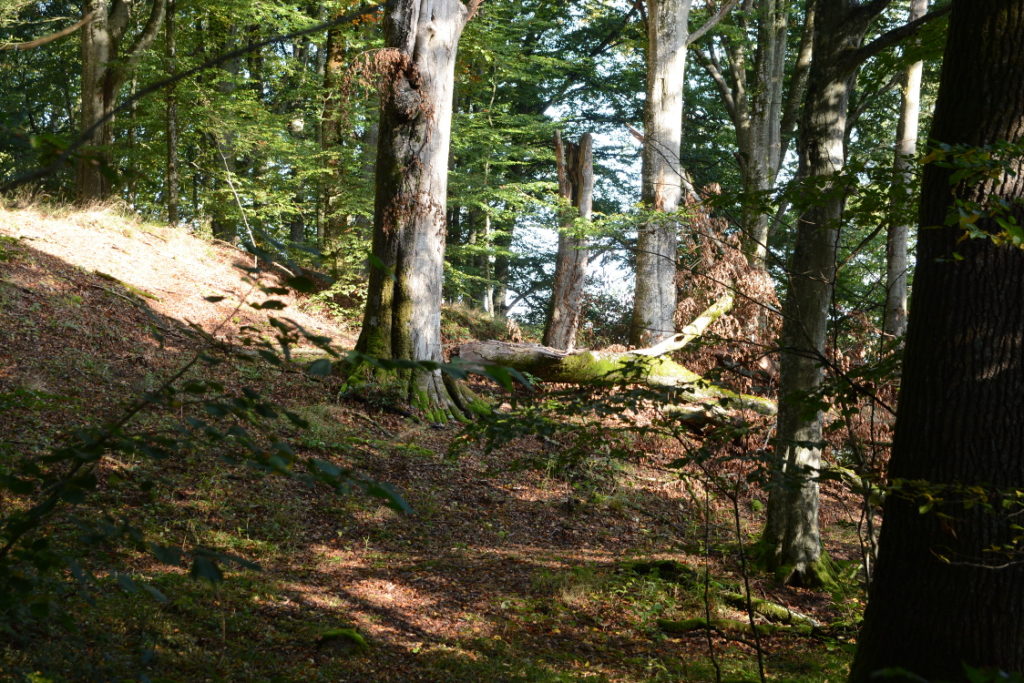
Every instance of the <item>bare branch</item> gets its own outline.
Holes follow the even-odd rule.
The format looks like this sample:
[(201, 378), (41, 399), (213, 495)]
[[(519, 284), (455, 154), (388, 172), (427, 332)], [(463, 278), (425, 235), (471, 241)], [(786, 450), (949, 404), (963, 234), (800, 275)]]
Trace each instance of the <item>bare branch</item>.
[(815, 8), (813, 3), (809, 3), (806, 12), (803, 32), (793, 73), (783, 110), (780, 132), (781, 148), (780, 159), (784, 159), (786, 154), (790, 139), (795, 128), (801, 106), (806, 92), (813, 49), (813, 36), (815, 28)]
[(698, 60), (715, 82), (721, 96), (724, 104), (732, 120), (736, 125), (737, 113), (736, 104), (733, 91), (729, 85), (721, 71), (716, 59), (713, 58), (713, 52), (710, 56), (699, 49), (695, 49), (695, 53)]
[(726, 0), (717, 12), (702, 26), (690, 34), (687, 40), (687, 46), (691, 45), (700, 39), (709, 31), (719, 24), (730, 11), (738, 4), (739, 0)]
[(0, 51), (7, 51), (12, 50), (19, 51), (31, 49), (50, 43), (71, 34), (90, 23), (96, 16), (95, 10), (86, 14), (78, 21), (72, 25), (46, 36), (29, 41), (17, 43), (11, 43), (0, 45)]

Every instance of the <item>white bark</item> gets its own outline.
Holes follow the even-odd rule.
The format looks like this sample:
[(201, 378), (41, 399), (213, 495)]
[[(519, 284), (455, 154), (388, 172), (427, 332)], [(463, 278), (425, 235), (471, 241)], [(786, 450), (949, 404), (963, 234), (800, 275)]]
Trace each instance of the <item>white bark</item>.
[[(900, 117), (898, 127), (894, 163), (894, 171), (901, 180), (901, 185), (893, 188), (894, 204), (905, 204), (910, 198), (910, 187), (913, 182), (912, 170), (916, 153), (920, 108), (920, 95), (923, 67), (923, 62), (917, 60), (908, 67), (903, 81)], [(886, 289), (886, 300), (883, 329), (889, 335), (899, 337), (906, 333), (908, 296), (907, 286), (909, 225), (904, 221), (898, 220), (890, 223), (887, 234)], [(926, 15), (929, 0), (911, 0), (908, 21), (913, 21)]]
[[(446, 225), (447, 173), (457, 43), (472, 10), (457, 0), (401, 0), (390, 7), (385, 17), (386, 43), (389, 49), (382, 98), (378, 151), (373, 256), (367, 304), (357, 349), (380, 358), (441, 362), (440, 324)], [(449, 414), (461, 406), (457, 392), (446, 387), (439, 372), (405, 372), (407, 398)]]
[[(671, 214), (678, 210), (682, 191), (682, 170), (680, 162), (683, 104), (689, 14), (692, 0), (648, 0), (648, 38), (646, 98), (644, 116), (644, 138), (642, 168), (642, 202), (649, 212)], [(675, 218), (654, 216), (639, 228), (636, 259), (636, 286), (630, 341), (637, 346), (644, 346), (672, 335), (674, 331), (677, 224)]]

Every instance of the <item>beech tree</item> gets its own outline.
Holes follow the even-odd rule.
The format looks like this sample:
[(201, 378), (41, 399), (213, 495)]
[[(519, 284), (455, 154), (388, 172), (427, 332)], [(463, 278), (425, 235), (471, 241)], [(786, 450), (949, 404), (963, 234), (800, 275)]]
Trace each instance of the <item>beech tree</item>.
[(76, 171), (76, 187), (79, 200), (85, 202), (109, 197), (111, 188), (107, 173), (108, 156), (104, 148), (113, 142), (113, 122), (111, 116), (127, 71), (134, 65), (157, 36), (164, 17), (167, 0), (152, 0), (148, 18), (129, 48), (121, 49), (130, 25), (133, 4), (125, 0), (87, 0), (84, 14), (92, 18), (83, 28), (81, 47), (82, 70), (80, 126), (82, 134), (88, 134), (87, 144), (92, 148), (78, 160)]
[(794, 57), (787, 88), (787, 58), (789, 39), (789, 18), (793, 4), (787, 0), (744, 0), (737, 22), (745, 35), (756, 35), (753, 60), (749, 59), (750, 46), (746, 41), (732, 37), (717, 37), (705, 48), (698, 49), (695, 54), (713, 80), (736, 132), (737, 156), (745, 196), (741, 226), (745, 234), (748, 257), (753, 265), (765, 267), (771, 218), (764, 209), (764, 194), (774, 187), (794, 131), (806, 87), (807, 75), (811, 59), (811, 38), (813, 30), (814, 4), (810, 3), (806, 9), (802, 36)]
[(858, 67), (871, 56), (913, 34), (927, 21), (940, 15), (940, 10), (888, 32), (866, 45), (861, 44), (870, 25), (890, 2), (886, 0), (812, 0), (815, 19), (813, 43), (807, 95), (800, 122), (798, 140), (799, 164), (798, 177), (814, 194), (799, 217), (789, 269), (789, 286), (783, 309), (783, 324), (780, 336), (780, 380), (775, 472), (770, 492), (764, 538), (771, 562), (786, 583), (816, 586), (829, 580), (821, 562), (821, 544), (818, 523), (818, 474), (821, 464), (822, 412), (811, 404), (822, 384), (827, 323), (836, 270), (836, 254), (844, 197), (837, 183), (845, 165), (848, 105)]
[[(912, 171), (917, 149), (917, 132), (920, 114), (920, 99), (923, 68), (923, 61), (917, 60), (907, 67), (901, 86), (901, 107), (897, 130), (894, 163), (894, 171), (903, 181), (893, 187), (893, 207), (899, 206), (908, 195), (913, 181)], [(883, 331), (894, 336), (902, 336), (906, 330), (908, 287), (908, 260), (907, 256), (910, 225), (897, 218), (888, 225), (886, 251), (886, 300), (883, 325)], [(925, 15), (928, 7), (928, 0), (911, 0), (908, 20), (913, 21)]]
[(656, 214), (672, 214), (677, 211), (687, 183), (680, 161), (686, 57), (687, 47), (716, 25), (739, 0), (726, 0), (706, 24), (691, 34), (689, 30), (689, 16), (693, 0), (648, 0), (648, 19), (647, 75), (642, 156), (642, 204), (655, 215), (639, 227), (636, 254), (636, 285), (629, 341), (636, 346), (644, 346), (671, 336), (675, 333), (677, 221), (671, 216), (661, 217)]
[[(367, 301), (357, 350), (377, 358), (442, 362), (440, 329), (446, 223), (447, 175), (456, 52), (460, 34), (482, 0), (475, 0), (467, 6), (457, 0), (399, 0), (387, 7), (384, 19), (385, 49), (377, 59), (382, 75), (372, 254)], [(450, 414), (468, 409), (468, 398), (463, 389), (441, 373), (408, 370), (397, 373), (400, 390), (406, 398), (422, 406)]]
[(888, 476), (895, 490), (886, 499), (878, 562), (851, 679), (867, 682), (877, 670), (896, 666), (932, 680), (965, 680), (964, 664), (1024, 672), (1024, 596), (1019, 589), (1024, 577), (1020, 532), (1015, 523), (1024, 482), (1024, 437), (1020, 405), (1024, 374), (1024, 254), (1020, 247), (1024, 197), (1020, 145), (1024, 136), (1024, 3), (1019, 0), (954, 0), (931, 139), (943, 146), (924, 169), (916, 271), (894, 445)]

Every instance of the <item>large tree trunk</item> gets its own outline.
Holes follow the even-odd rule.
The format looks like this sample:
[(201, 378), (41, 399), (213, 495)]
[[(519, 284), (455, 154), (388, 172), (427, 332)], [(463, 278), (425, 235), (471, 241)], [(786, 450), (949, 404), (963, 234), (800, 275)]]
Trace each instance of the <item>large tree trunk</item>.
[[(909, 202), (913, 180), (913, 166), (915, 161), (920, 109), (920, 95), (923, 67), (923, 61), (917, 61), (908, 67), (903, 81), (900, 117), (897, 129), (894, 168), (899, 184), (894, 185), (892, 203), (896, 215), (887, 230), (886, 289), (887, 294), (884, 313), (883, 332), (899, 338), (906, 332), (908, 289), (907, 285), (908, 263), (907, 255), (910, 226), (902, 218), (902, 208)], [(927, 13), (928, 0), (911, 0), (909, 22), (922, 17)]]
[(673, 214), (679, 207), (683, 181), (680, 160), (685, 72), (689, 14), (692, 0), (648, 0), (647, 88), (644, 115), (644, 139), (642, 155), (642, 201), (645, 209), (653, 213), (638, 230), (635, 295), (630, 334), (630, 342), (636, 346), (645, 346), (671, 336), (675, 332), (674, 317), (676, 305), (677, 223), (674, 216), (660, 217), (656, 214)]
[(799, 176), (820, 194), (798, 219), (794, 249), (789, 266), (789, 288), (783, 308), (784, 321), (781, 333), (780, 398), (776, 443), (776, 467), (770, 489), (765, 539), (773, 567), (783, 570), (785, 582), (801, 585), (818, 585), (827, 580), (821, 562), (821, 546), (818, 522), (818, 473), (821, 464), (822, 412), (808, 409), (808, 402), (821, 387), (828, 314), (835, 275), (838, 232), (843, 206), (841, 193), (831, 186), (829, 179), (842, 172), (845, 164), (844, 139), (849, 98), (853, 87), (856, 64), (850, 64), (850, 56), (860, 47), (865, 31), (876, 14), (868, 14), (852, 0), (815, 0), (816, 21), (807, 96), (798, 139)]
[[(401, 0), (387, 9), (384, 22), (387, 51), (380, 61), (386, 65), (383, 78), (377, 163), (373, 251), (366, 308), (357, 350), (379, 358), (441, 362), (440, 314), (442, 295), (448, 160), (456, 46), (471, 10), (457, 0)], [(445, 384), (440, 372), (398, 372), (400, 389), (410, 401), (429, 409), (451, 414), (465, 409), (462, 393)]]
[(81, 40), (82, 72), (80, 130), (87, 135), (85, 152), (78, 161), (76, 169), (76, 188), (79, 201), (88, 202), (107, 198), (111, 190), (108, 146), (113, 142), (113, 113), (125, 73), (139, 58), (155, 38), (163, 21), (167, 0), (153, 0), (148, 20), (133, 45), (122, 53), (121, 43), (129, 24), (131, 3), (126, 0), (87, 0), (83, 13), (94, 17), (83, 29)]
[(555, 132), (555, 150), (560, 194), (571, 207), (563, 212), (559, 237), (553, 291), (543, 338), (544, 345), (558, 349), (572, 350), (575, 346), (581, 312), (588, 255), (588, 239), (584, 228), (577, 221), (590, 222), (592, 211), (593, 179), (592, 136), (588, 133), (583, 135), (578, 144), (562, 142), (560, 134)]
[[(1024, 489), (1024, 423), (1021, 419), (1024, 367), (1024, 252), (1016, 244), (996, 244), (1009, 236), (993, 217), (1024, 225), (1024, 180), (1019, 154), (1011, 163), (1015, 173), (981, 174), (951, 184), (953, 169), (927, 164), (923, 178), (916, 274), (890, 474), (892, 483), (918, 482), (918, 493), (896, 490), (886, 498), (877, 567), (850, 680), (873, 681), (872, 672), (898, 666), (928, 680), (967, 681), (963, 665), (1024, 672), (1024, 567), (1019, 527), (1019, 491)], [(1020, 145), (1024, 138), (1024, 2), (1019, 0), (954, 0), (931, 139), (944, 143), (980, 147), (1007, 141)], [(948, 225), (947, 217), (958, 214), (953, 198), (985, 208), (976, 226), (998, 238), (961, 241), (964, 225)], [(925, 492), (933, 497), (934, 509), (921, 511)]]

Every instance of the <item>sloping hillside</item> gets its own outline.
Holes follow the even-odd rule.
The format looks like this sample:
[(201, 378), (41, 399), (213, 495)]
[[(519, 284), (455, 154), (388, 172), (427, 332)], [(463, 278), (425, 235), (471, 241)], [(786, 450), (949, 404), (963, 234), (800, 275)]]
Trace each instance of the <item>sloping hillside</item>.
[[(79, 557), (81, 573), (95, 577), (81, 586), (62, 568), (50, 589), (65, 620), (33, 617), (14, 623), (0, 643), (0, 672), (8, 680), (208, 680), (565, 681), (714, 680), (716, 665), (729, 677), (748, 679), (756, 674), (754, 642), (740, 621), (720, 622), (711, 659), (705, 632), (663, 633), (657, 619), (680, 623), (711, 611), (726, 619), (745, 618), (726, 596), (742, 583), (729, 501), (667, 467), (681, 452), (653, 436), (624, 438), (636, 456), (626, 462), (605, 457), (609, 443), (592, 439), (593, 457), (567, 468), (563, 458), (571, 431), (486, 452), (459, 436), (459, 427), (418, 423), (391, 410), (386, 392), (365, 392), (355, 401), (336, 377), (311, 376), (296, 364), (277, 366), (235, 351), (246, 335), (274, 332), (267, 315), (280, 314), (347, 347), (355, 333), (315, 313), (308, 298), (273, 294), (289, 305), (283, 312), (254, 309), (243, 302), (253, 289), (237, 266), (252, 267), (251, 255), (168, 228), (143, 225), (107, 211), (49, 215), (29, 210), (0, 212), (0, 476), (29, 460), (41, 463), (79, 427), (109, 421), (201, 353), (218, 362), (194, 365), (181, 381), (222, 383), (225, 405), (256, 392), (300, 419), (292, 422), (259, 415), (256, 427), (291, 444), (297, 463), (308, 457), (354, 474), (355, 480), (389, 482), (415, 511), (404, 515), (355, 490), (342, 494), (306, 479), (267, 475), (273, 460), (246, 467), (230, 458), (229, 440), (196, 441), (160, 459), (111, 449), (95, 468), (96, 487), (64, 502), (39, 529), (57, 551)], [(814, 633), (765, 625), (759, 644), (778, 680), (842, 680), (849, 649), (849, 620), (859, 607), (810, 591), (774, 588), (767, 577), (751, 577), (754, 593), (830, 624)], [(221, 562), (227, 580), (214, 584), (188, 577), (188, 567), (163, 564), (132, 539), (83, 542), (78, 526), (89, 520), (128, 521), (161, 547), (192, 555), (206, 548), (228, 553), (260, 569)], [(156, 435), (173, 433), (190, 418), (220, 424), (201, 410), (206, 404), (180, 398), (136, 412), (127, 428)], [(833, 501), (825, 512), (832, 540), (849, 540), (853, 531)], [(3, 515), (25, 509), (47, 491), (2, 494)], [(744, 538), (757, 528), (745, 518), (756, 501), (742, 500)], [(447, 455), (453, 439), (469, 444), (458, 459)], [(715, 580), (708, 585), (697, 579), (706, 566)], [(269, 296), (256, 288), (253, 303)]]

